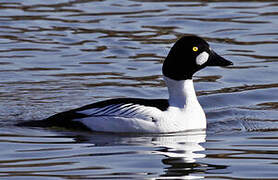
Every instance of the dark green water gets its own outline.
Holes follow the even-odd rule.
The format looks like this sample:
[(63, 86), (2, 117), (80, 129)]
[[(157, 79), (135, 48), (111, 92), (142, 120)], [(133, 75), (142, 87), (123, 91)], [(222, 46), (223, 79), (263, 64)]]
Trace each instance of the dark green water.
[[(19, 0), (0, 1), (0, 170), (0, 179), (7, 179), (165, 179), (169, 178), (178, 179), (208, 178), (213, 179), (278, 179), (278, 78), (277, 73), (278, 63), (278, 1), (192, 1), (104, 0), (94, 1), (69, 0), (51, 1)], [(182, 34), (194, 34), (204, 37), (219, 54), (234, 62), (234, 66), (226, 68), (207, 68), (195, 75), (195, 88), (208, 119), (208, 128), (206, 132), (201, 132), (165, 135), (123, 135), (67, 131), (61, 130), (17, 128), (14, 123), (28, 120), (38, 120), (59, 112), (106, 99), (120, 97), (167, 98), (167, 92), (161, 74), (161, 65), (171, 46)]]

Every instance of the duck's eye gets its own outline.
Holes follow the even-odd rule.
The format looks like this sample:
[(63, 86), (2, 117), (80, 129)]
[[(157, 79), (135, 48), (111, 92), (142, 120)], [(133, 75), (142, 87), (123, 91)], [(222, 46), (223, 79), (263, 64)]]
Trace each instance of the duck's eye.
[(198, 47), (195, 46), (191, 49), (195, 52), (199, 51), (198, 50)]

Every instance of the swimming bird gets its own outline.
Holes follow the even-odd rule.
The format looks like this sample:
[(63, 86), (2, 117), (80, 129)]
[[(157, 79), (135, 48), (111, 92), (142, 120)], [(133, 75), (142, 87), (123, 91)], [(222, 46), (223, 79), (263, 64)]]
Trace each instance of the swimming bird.
[(49, 127), (53, 126), (71, 128), (85, 128), (93, 131), (110, 132), (125, 133), (129, 132), (136, 133), (169, 133), (206, 128), (206, 117), (204, 111), (199, 103), (195, 92), (192, 78), (196, 72), (208, 66), (226, 66), (234, 64), (223, 58), (213, 51), (205, 40), (197, 36), (192, 35), (181, 37), (173, 46), (164, 61), (162, 68), (163, 77), (169, 92), (169, 99), (150, 99), (128, 98), (120, 98), (107, 100), (98, 102), (75, 109), (53, 115), (45, 120), (24, 122), (20, 125), (30, 126)]

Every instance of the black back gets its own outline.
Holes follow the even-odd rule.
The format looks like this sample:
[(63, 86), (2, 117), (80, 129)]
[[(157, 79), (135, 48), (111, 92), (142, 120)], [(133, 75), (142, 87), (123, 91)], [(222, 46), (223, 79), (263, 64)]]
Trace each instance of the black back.
[(128, 98), (117, 98), (119, 99), (114, 99), (103, 101), (98, 102), (88, 105), (75, 109), (59, 113), (49, 117), (43, 120), (28, 121), (17, 124), (20, 126), (39, 127), (61, 127), (69, 129), (90, 130), (87, 126), (78, 121), (74, 121), (75, 119), (79, 119), (83, 118), (88, 117), (88, 115), (77, 112), (83, 111), (89, 109), (98, 108), (102, 108), (110, 105), (123, 104), (135, 104), (139, 105), (156, 107), (162, 111), (164, 111), (169, 107), (168, 100), (164, 99), (150, 99)]

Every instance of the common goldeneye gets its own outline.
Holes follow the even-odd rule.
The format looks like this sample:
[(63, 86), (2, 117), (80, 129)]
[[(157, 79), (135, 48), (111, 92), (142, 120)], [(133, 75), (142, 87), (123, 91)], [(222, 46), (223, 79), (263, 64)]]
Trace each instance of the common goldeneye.
[(174, 44), (164, 62), (162, 67), (163, 77), (168, 89), (169, 95), (169, 99), (149, 99), (127, 98), (121, 98), (102, 101), (64, 112), (56, 114), (46, 119), (39, 121), (22, 122), (21, 125), (37, 127), (49, 127), (53, 126), (71, 128), (85, 128), (93, 131), (108, 132), (117, 132), (121, 133), (125, 132), (142, 133), (167, 133), (206, 128), (206, 117), (204, 112), (197, 99), (193, 83), (192, 77), (194, 73), (208, 66), (225, 66), (232, 65), (233, 63), (221, 57), (213, 51), (205, 40), (197, 36), (183, 36)]

